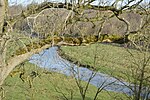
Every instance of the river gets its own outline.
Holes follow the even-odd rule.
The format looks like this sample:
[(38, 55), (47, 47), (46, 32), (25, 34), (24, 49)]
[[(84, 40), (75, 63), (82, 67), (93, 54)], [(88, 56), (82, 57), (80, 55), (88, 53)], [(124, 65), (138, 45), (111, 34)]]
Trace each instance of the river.
[(95, 85), (93, 86), (100, 87), (100, 86), (104, 87), (105, 90), (110, 91), (125, 93), (125, 94), (132, 95), (133, 93), (131, 89), (130, 88), (134, 89), (133, 88), (134, 84), (129, 84), (129, 83), (117, 80), (117, 79), (105, 74), (98, 72), (93, 72), (93, 71), (86, 68), (80, 67), (77, 66), (66, 60), (62, 58), (58, 55), (58, 47), (51, 47), (51, 48), (44, 50), (38, 54), (34, 54), (30, 59), (30, 62), (39, 66), (43, 68), (49, 69), (51, 71), (58, 72), (64, 74), (68, 76), (74, 75), (74, 77), (78, 77), (82, 80), (87, 82), (91, 76), (92, 75), (94, 75), (95, 76), (91, 79), (90, 84)]

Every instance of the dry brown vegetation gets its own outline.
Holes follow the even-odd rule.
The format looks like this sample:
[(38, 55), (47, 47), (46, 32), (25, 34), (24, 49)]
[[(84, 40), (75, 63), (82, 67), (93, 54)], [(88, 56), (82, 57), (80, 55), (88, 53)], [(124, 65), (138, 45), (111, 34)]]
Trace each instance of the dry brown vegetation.
[[(31, 15), (31, 19), (30, 17), (28, 21), (29, 21), (36, 34), (40, 33), (41, 34), (48, 34), (54, 31), (56, 35), (57, 34), (66, 34), (76, 36), (74, 35), (78, 35), (85, 34), (83, 35), (92, 34), (98, 34), (98, 32), (99, 26), (101, 22), (101, 18), (106, 18), (106, 23), (105, 21), (102, 31), (101, 29), (101, 34), (116, 34), (121, 35), (125, 34), (126, 29), (126, 25), (117, 18), (115, 16), (109, 19), (107, 19), (108, 17), (106, 16), (110, 16), (114, 13), (107, 11), (97, 11), (90, 9), (92, 10), (84, 10), (82, 16), (78, 16), (78, 19), (73, 18), (75, 19), (73, 20), (79, 20), (74, 24), (76, 25), (68, 24), (68, 25), (65, 30), (62, 29), (62, 25), (63, 25), (66, 18), (69, 13), (69, 11), (65, 9), (55, 9), (51, 8), (46, 10), (39, 16), (35, 19), (33, 17), (37, 15)], [(131, 24), (131, 30), (129, 31), (136, 31), (139, 29), (141, 22), (141, 15), (137, 13), (127, 11), (120, 15), (123, 17)], [(16, 29), (22, 31), (31, 32), (31, 30), (29, 26), (28, 27), (27, 19), (23, 20), (25, 21), (21, 21), (15, 24), (14, 29)], [(10, 8), (11, 14), (13, 11), (13, 9), (17, 10), (17, 6), (13, 6)], [(101, 15), (96, 18), (97, 14), (98, 13)], [(21, 12), (19, 11), (14, 11), (14, 13), (17, 12)], [(55, 26), (53, 26), (54, 22), (55, 24)], [(34, 20), (36, 20), (35, 22), (34, 24)], [(54, 28), (55, 27), (55, 30), (53, 30)], [(19, 7), (18, 9), (20, 10)], [(20, 8), (22, 8), (21, 6)], [(92, 21), (89, 21), (90, 20)]]

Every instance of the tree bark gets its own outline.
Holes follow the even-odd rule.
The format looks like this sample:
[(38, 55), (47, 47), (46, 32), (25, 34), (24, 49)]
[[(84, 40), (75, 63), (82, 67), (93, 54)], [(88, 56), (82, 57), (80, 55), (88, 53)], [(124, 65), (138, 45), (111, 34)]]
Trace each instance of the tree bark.
[[(1, 68), (3, 64), (2, 65), (3, 61), (2, 56), (2, 50), (1, 52), (2, 47), (2, 43), (3, 29), (4, 20), (5, 12), (5, 1), (4, 0), (0, 0), (0, 76), (1, 78), (1, 71), (2, 69)], [(0, 79), (0, 80), (1, 80), (2, 79)], [(1, 82), (0, 81), (0, 83), (1, 83)]]
[(7, 10), (7, 5), (8, 7), (7, 2), (9, 1), (5, 0), (0, 0), (0, 38), (2, 36), (3, 30), (4, 21)]
[(3, 30), (4, 26), (3, 28), (4, 24), (4, 21), (6, 17), (7, 9), (8, 4), (8, 0), (0, 0), (0, 67), (4, 66), (3, 65), (3, 55), (2, 57), (3, 54), (2, 49), (4, 41), (3, 40), (3, 36), (4, 34), (3, 32), (4, 28)]

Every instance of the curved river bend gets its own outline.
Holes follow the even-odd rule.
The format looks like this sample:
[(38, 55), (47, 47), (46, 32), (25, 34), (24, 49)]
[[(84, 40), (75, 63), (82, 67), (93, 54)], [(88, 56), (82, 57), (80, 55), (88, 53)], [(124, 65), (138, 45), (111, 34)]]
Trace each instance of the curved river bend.
[(74, 76), (77, 77), (77, 74), (74, 72), (79, 72), (80, 74), (80, 79), (84, 81), (88, 81), (88, 80), (93, 73), (95, 73), (95, 75), (90, 82), (90, 84), (95, 85), (93, 86), (100, 87), (102, 85), (106, 87), (104, 89), (108, 91), (120, 92), (125, 93), (129, 95), (132, 95), (133, 93), (130, 88), (128, 88), (129, 85), (132, 89), (133, 85), (131, 84), (126, 83), (128, 82), (123, 82), (119, 81), (116, 79), (108, 75), (97, 72), (97, 73), (90, 70), (86, 68), (80, 67), (76, 67), (78, 66), (74, 65), (68, 61), (64, 59), (59, 56), (57, 51), (58, 49), (58, 47), (51, 47), (50, 49), (44, 50), (38, 54), (34, 54), (30, 59), (30, 62), (44, 68), (50, 69), (48, 70), (58, 72), (64, 74), (68, 76), (72, 75), (76, 75)]

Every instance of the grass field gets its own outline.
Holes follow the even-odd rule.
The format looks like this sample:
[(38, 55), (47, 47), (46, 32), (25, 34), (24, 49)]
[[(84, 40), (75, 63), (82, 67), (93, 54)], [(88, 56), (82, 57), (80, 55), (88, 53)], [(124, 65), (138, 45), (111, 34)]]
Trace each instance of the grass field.
[[(131, 74), (131, 69), (135, 67), (135, 68), (137, 67), (136, 64), (137, 64), (141, 65), (139, 64), (143, 63), (143, 59), (146, 54), (147, 58), (150, 54), (149, 52), (147, 52), (139, 53), (141, 52), (136, 50), (130, 49), (129, 49), (122, 47), (111, 45), (107, 44), (109, 45), (104, 44), (96, 43), (98, 44), (93, 44), (86, 46), (62, 46), (61, 49), (64, 54), (70, 57), (76, 61), (78, 61), (82, 64), (84, 65), (88, 65), (92, 66), (98, 70), (99, 71), (103, 73), (104, 73), (115, 76), (119, 76), (119, 78), (126, 79), (128, 79), (130, 74)], [(147, 70), (148, 68), (147, 73), (150, 73), (150, 65), (149, 67), (148, 65)]]
[[(12, 72), (12, 73), (16, 71), (25, 71), (24, 78), (25, 82), (22, 81), (19, 77), (19, 73), (15, 73), (15, 75), (10, 76), (9, 75), (5, 81), (3, 88), (4, 88), (4, 100), (65, 100), (64, 95), (63, 97), (62, 93), (69, 99), (67, 100), (71, 100), (71, 93), (73, 93), (73, 100), (82, 100), (81, 95), (80, 97), (79, 91), (76, 84), (74, 79), (58, 73), (50, 72), (45, 69), (42, 69), (30, 63), (27, 62), (23, 65), (25, 66), (19, 66), (15, 68)], [(98, 99), (99, 100), (120, 100), (120, 98), (124, 98), (124, 100), (126, 99), (125, 95), (124, 95), (120, 93), (108, 92), (104, 90), (99, 94)], [(94, 86), (90, 85), (87, 92), (85, 100), (93, 100), (94, 97), (97, 89)], [(33, 71), (38, 73), (38, 76), (33, 79), (33, 82), (32, 87), (30, 87), (29, 80), (31, 80), (31, 74)], [(83, 82), (82, 82), (83, 87), (86, 85), (83, 85), (87, 83)]]

